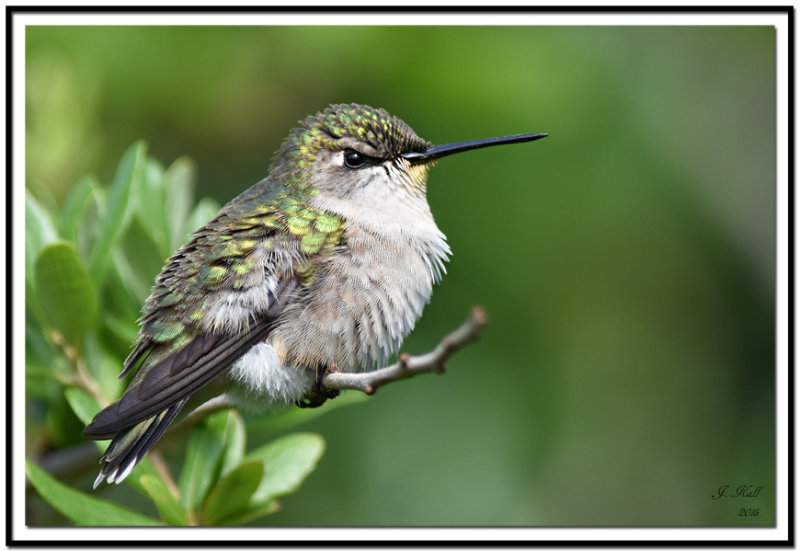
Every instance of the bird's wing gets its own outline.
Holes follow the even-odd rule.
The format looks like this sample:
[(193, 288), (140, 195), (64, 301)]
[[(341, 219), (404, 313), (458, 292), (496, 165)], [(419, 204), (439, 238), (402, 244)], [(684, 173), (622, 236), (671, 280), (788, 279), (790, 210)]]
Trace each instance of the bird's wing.
[[(135, 370), (135, 375), (121, 398), (101, 411), (85, 429), (84, 436), (93, 439), (113, 438), (102, 460), (103, 464), (95, 486), (105, 478), (118, 483), (124, 479), (170, 425), (193, 393), (227, 369), (257, 343), (265, 339), (284, 310), (307, 289), (311, 257), (339, 246), (344, 234), (344, 221), (338, 216), (311, 208), (299, 190), (276, 185), (266, 179), (227, 204), (217, 216), (192, 236), (191, 240), (173, 255), (157, 278), (155, 286), (143, 309), (139, 336), (120, 376)], [(244, 295), (254, 302), (249, 307), (240, 301)], [(226, 308), (228, 298), (232, 301), (232, 311)]]
[[(129, 387), (120, 399), (98, 413), (83, 433), (85, 437), (95, 439), (111, 438), (118, 432), (129, 428), (185, 399), (228, 368), (254, 345), (265, 339), (271, 330), (274, 322), (293, 295), (299, 284), (296, 278), (283, 279), (270, 298), (270, 305), (267, 311), (257, 318), (253, 318), (239, 333), (231, 334), (199, 333), (186, 344), (163, 355), (139, 372), (144, 374)], [(155, 347), (151, 341), (150, 347), (138, 348), (133, 353), (147, 357)]]

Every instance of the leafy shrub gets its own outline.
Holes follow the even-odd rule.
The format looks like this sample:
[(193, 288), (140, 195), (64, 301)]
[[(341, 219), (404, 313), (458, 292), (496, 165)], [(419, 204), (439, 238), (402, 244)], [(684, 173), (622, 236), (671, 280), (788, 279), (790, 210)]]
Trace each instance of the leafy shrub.
[[(166, 258), (197, 228), (214, 216), (221, 206), (209, 198), (193, 203), (194, 169), (192, 161), (181, 157), (166, 169), (146, 153), (146, 144), (137, 141), (123, 154), (110, 187), (105, 189), (92, 177), (83, 178), (72, 188), (59, 209), (55, 201), (26, 191), (26, 397), (28, 406), (27, 474), (32, 485), (51, 506), (79, 525), (226, 525), (246, 523), (278, 511), (278, 497), (297, 491), (302, 481), (313, 471), (326, 446), (322, 436), (309, 433), (290, 433), (247, 453), (247, 433), (242, 416), (234, 409), (212, 413), (191, 429), (177, 483), (156, 450), (143, 460), (125, 482), (151, 499), (159, 516), (148, 516), (67, 486), (35, 464), (43, 447), (58, 450), (82, 443), (80, 430), (103, 407), (121, 395), (125, 382), (116, 378), (136, 333), (139, 310)], [(291, 428), (331, 409), (364, 399), (353, 393), (320, 410), (290, 410), (255, 422), (256, 430)], [(107, 442), (96, 443), (102, 452)]]

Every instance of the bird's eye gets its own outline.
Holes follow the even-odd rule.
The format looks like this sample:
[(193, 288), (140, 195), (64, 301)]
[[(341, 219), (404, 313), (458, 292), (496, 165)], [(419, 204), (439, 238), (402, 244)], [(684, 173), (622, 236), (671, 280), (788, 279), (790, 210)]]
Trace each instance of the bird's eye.
[(344, 165), (351, 169), (356, 169), (360, 168), (364, 166), (366, 162), (366, 157), (360, 153), (352, 149), (348, 149), (344, 151)]

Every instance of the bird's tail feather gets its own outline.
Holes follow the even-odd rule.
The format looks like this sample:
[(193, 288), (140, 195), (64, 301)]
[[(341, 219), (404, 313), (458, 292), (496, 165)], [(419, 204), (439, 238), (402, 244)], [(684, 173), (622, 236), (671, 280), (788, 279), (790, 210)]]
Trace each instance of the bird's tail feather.
[(102, 466), (100, 472), (93, 485), (95, 490), (105, 478), (108, 483), (121, 483), (164, 433), (184, 406), (189, 397), (186, 397), (165, 410), (115, 435), (101, 460)]

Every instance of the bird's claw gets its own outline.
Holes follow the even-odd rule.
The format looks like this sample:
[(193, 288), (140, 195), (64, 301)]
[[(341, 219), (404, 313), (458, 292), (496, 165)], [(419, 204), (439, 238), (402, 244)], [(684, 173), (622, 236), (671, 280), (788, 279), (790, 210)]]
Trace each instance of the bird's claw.
[(311, 392), (294, 403), (301, 408), (315, 408), (324, 404), (326, 400), (334, 398), (340, 394), (340, 390), (336, 389), (328, 389), (324, 387), (322, 381), (326, 373), (330, 371), (336, 371), (338, 368), (334, 365), (323, 369), (317, 369), (314, 383)]

